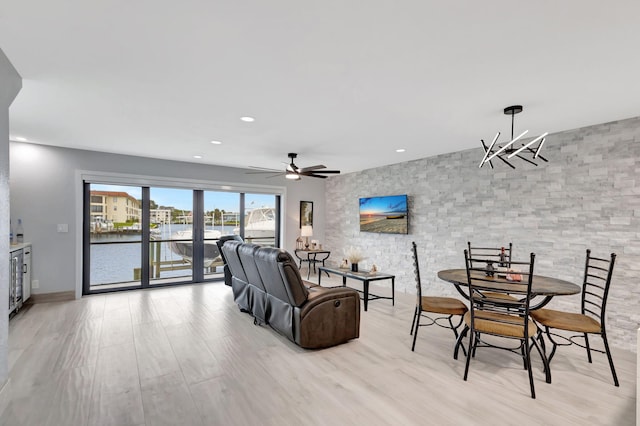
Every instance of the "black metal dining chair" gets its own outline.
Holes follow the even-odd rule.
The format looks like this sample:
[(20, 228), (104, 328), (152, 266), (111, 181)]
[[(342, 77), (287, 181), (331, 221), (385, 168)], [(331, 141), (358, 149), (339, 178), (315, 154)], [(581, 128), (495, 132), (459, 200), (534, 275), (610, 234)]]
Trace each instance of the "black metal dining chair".
[[(550, 363), (558, 346), (566, 346), (574, 344), (586, 349), (588, 362), (592, 363), (591, 352), (606, 353), (615, 386), (620, 386), (617, 376), (607, 338), (606, 327), (606, 307), (613, 270), (617, 254), (612, 253), (608, 259), (591, 256), (591, 250), (587, 249), (583, 284), (581, 296), (581, 313), (573, 313), (548, 309), (539, 309), (531, 312), (532, 318), (544, 327), (546, 335), (552, 345), (552, 349), (548, 359)], [(595, 349), (590, 346), (588, 334), (599, 334), (603, 340), (604, 350)], [(551, 331), (551, 329), (561, 330), (571, 332), (580, 333), (566, 337)], [(544, 345), (541, 329), (539, 340)], [(584, 344), (574, 339), (584, 339)]]
[(511, 242), (507, 245), (499, 247), (488, 247), (472, 246), (470, 241), (467, 244), (468, 248), (468, 252), (474, 267), (479, 266), (475, 263), (482, 263), (486, 264), (490, 262), (496, 266), (510, 267), (512, 255), (512, 250), (513, 246)]
[[(469, 251), (464, 250), (469, 290), (470, 309), (464, 316), (465, 327), (460, 335), (457, 345), (469, 332), (469, 339), (464, 376), (464, 380), (467, 380), (471, 359), (475, 355), (477, 348), (486, 347), (503, 349), (520, 355), (524, 362), (524, 367), (528, 372), (531, 395), (535, 399), (535, 390), (531, 365), (530, 348), (535, 346), (542, 359), (547, 383), (551, 383), (551, 376), (549, 366), (545, 355), (538, 344), (536, 338), (538, 334), (536, 324), (529, 318), (529, 313), (535, 256), (532, 252), (528, 262), (519, 262), (511, 261), (511, 266), (521, 270), (507, 276), (507, 278), (497, 280), (493, 277), (486, 276), (484, 267), (473, 267)], [(504, 345), (485, 341), (484, 335), (496, 336), (505, 339)], [(511, 345), (507, 346), (506, 341), (518, 341), (517, 346)], [(500, 297), (505, 295), (510, 295), (510, 297)]]
[[(459, 299), (447, 297), (423, 296), (416, 243), (412, 241), (412, 254), (413, 258), (417, 295), (416, 304), (410, 334), (413, 334), (412, 352), (414, 351), (419, 327), (425, 326), (436, 325), (446, 328), (450, 328), (453, 332), (456, 339), (458, 338), (458, 329), (462, 323), (462, 317), (468, 310), (467, 306)], [(455, 316), (460, 316), (459, 320), (455, 325), (452, 319)], [(428, 322), (421, 324), (421, 317), (427, 318)], [(448, 321), (445, 323), (441, 322)]]
[[(467, 243), (470, 262), (472, 267), (476, 268), (485, 267), (485, 274), (498, 274), (501, 272), (494, 267), (510, 268), (512, 255), (513, 246), (511, 242), (508, 245), (499, 247), (476, 247), (471, 245), (471, 241)], [(497, 293), (490, 296), (495, 297), (509, 298), (515, 300), (513, 297), (505, 293)]]

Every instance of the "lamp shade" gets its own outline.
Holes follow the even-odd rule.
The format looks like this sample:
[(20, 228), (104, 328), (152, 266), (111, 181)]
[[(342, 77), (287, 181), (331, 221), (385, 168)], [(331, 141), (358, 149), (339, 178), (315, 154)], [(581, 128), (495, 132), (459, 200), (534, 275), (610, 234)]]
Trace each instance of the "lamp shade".
[(305, 225), (301, 227), (301, 236), (304, 237), (309, 237), (313, 236), (313, 231), (312, 226), (308, 225)]

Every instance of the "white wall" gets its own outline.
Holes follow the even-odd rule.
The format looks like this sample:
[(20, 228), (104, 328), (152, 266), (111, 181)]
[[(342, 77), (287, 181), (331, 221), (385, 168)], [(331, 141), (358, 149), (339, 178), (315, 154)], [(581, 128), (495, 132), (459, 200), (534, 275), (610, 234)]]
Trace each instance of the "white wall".
[(0, 262), (0, 395), (8, 376), (8, 296), (9, 274), (8, 254), (9, 248), (9, 227), (10, 213), (9, 204), (10, 200), (9, 169), (9, 107), (22, 87), (22, 81), (19, 75), (1, 49), (0, 51), (0, 254), (4, 260)]
[[(314, 200), (317, 221), (313, 231), (322, 239), (324, 235), (324, 179), (304, 179), (292, 182), (282, 178), (265, 179), (262, 175), (246, 174), (247, 170), (198, 164), (53, 147), (26, 143), (10, 142), (11, 164), (11, 216), (24, 219), (25, 240), (33, 243), (33, 280), (39, 280), (40, 288), (32, 290), (34, 294), (77, 290), (80, 284), (75, 276), (81, 261), (77, 248), (80, 238), (79, 231), (82, 218), (79, 175), (80, 171), (133, 175), (203, 182), (217, 182), (250, 186), (278, 186), (285, 189), (284, 226), (283, 247), (290, 251), (294, 248), (299, 229), (298, 224), (299, 200)], [(56, 224), (69, 224), (69, 233), (57, 233)]]

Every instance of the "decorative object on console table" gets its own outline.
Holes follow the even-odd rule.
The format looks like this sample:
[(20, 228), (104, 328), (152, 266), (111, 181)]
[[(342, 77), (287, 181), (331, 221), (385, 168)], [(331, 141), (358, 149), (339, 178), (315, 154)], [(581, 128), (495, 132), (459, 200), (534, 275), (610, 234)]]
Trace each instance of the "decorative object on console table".
[(358, 263), (365, 259), (365, 258), (359, 248), (351, 246), (343, 250), (346, 257), (351, 264), (351, 270), (354, 272), (358, 272)]
[(313, 201), (300, 201), (300, 227), (308, 226), (313, 227)]
[(313, 230), (311, 225), (303, 225), (301, 229), (301, 237), (305, 237), (306, 238), (305, 243), (305, 249), (308, 250), (309, 248), (309, 237), (313, 236)]
[(485, 275), (488, 277), (493, 277), (494, 275), (495, 268), (493, 266), (492, 262), (487, 262), (486, 268), (485, 271)]

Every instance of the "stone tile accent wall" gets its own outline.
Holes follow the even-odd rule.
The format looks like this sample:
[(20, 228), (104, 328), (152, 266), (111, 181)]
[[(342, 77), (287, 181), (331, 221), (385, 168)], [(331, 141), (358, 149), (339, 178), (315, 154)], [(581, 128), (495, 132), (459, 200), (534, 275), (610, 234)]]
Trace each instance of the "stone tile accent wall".
[[(464, 267), (463, 251), (467, 242), (499, 247), (514, 242), (514, 260), (536, 252), (536, 272), (582, 284), (586, 248), (591, 248), (593, 256), (606, 257), (613, 251), (618, 255), (608, 306), (607, 327), (612, 345), (636, 352), (636, 332), (640, 322), (640, 117), (548, 135), (542, 154), (550, 161), (536, 167), (516, 159), (514, 171), (502, 163), (494, 162), (495, 169), (478, 167), (484, 153), (478, 148), (333, 177), (326, 182), (326, 244), (336, 255), (331, 257), (339, 262), (341, 250), (350, 245), (360, 247), (369, 258), (360, 265), (366, 268), (375, 263), (379, 270), (397, 274), (396, 290), (416, 294), (409, 244), (414, 240), (418, 244), (424, 288), (428, 295), (457, 295), (453, 286), (438, 279), (437, 270)], [(359, 233), (359, 197), (401, 194), (409, 194), (409, 235)], [(555, 298), (548, 307), (579, 311), (580, 295)]]

